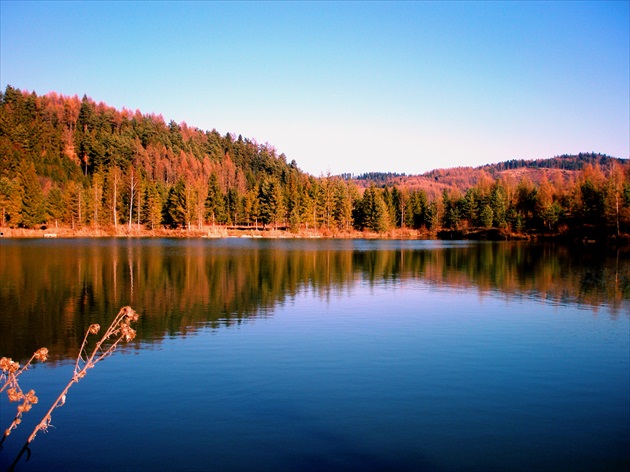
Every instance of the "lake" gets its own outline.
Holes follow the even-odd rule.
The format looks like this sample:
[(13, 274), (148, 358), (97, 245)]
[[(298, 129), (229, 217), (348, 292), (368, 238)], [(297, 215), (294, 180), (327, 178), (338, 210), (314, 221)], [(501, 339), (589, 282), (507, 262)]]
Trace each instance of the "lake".
[[(20, 382), (24, 390), (34, 389), (40, 399), (0, 450), (0, 469), (5, 471), (36, 424), (71, 377), (81, 341), (91, 323), (107, 326), (122, 306), (131, 305), (140, 315), (137, 337), (95, 367), (69, 391), (65, 405), (54, 411), (50, 431), (40, 433), (15, 470), (252, 471), (556, 471), (627, 470), (630, 465), (630, 256), (628, 252), (551, 244), (372, 240), (277, 240), (236, 238), (232, 239), (0, 239), (0, 355), (23, 361), (42, 345), (50, 349), (51, 359), (24, 372)], [(3, 392), (0, 402), (0, 427), (5, 430), (16, 411)]]

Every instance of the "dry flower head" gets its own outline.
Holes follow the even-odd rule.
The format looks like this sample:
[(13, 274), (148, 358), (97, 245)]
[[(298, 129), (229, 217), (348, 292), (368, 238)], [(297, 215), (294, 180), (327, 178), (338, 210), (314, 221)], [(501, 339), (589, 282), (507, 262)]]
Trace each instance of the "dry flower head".
[(36, 359), (41, 362), (45, 362), (47, 360), (48, 356), (48, 349), (44, 347), (39, 349), (34, 353), (33, 357)]
[(18, 371), (20, 366), (18, 362), (12, 361), (12, 359), (10, 358), (2, 357), (0, 360), (0, 369), (5, 373), (13, 374), (14, 373)]

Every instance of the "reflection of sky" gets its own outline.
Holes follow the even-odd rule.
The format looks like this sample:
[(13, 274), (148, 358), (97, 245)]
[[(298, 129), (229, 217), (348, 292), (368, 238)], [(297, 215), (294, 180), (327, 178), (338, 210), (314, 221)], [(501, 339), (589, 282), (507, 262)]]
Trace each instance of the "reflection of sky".
[[(388, 286), (359, 284), (342, 297), (326, 300), (314, 293), (302, 293), (274, 309), (272, 317), (247, 319), (243, 323), (164, 339), (159, 346), (148, 344), (134, 355), (118, 354), (100, 364), (68, 394), (68, 403), (54, 415), (51, 433), (37, 437), (28, 471), (44, 470), (53, 461), (68, 470), (112, 470), (118, 467), (137, 470), (200, 470), (211, 464), (214, 470), (308, 470), (312, 460), (327, 470), (366, 469), (378, 463), (378, 470), (464, 470), (574, 470), (575, 460), (590, 470), (613, 465), (628, 456), (623, 441), (630, 439), (628, 406), (630, 378), (630, 327), (625, 319), (585, 315), (574, 307), (545, 305), (533, 300), (506, 301), (459, 290), (437, 290), (424, 283)], [(27, 386), (41, 387), (42, 401), (46, 405), (67, 369), (36, 369)], [(90, 453), (76, 454), (83, 447), (88, 443)]]

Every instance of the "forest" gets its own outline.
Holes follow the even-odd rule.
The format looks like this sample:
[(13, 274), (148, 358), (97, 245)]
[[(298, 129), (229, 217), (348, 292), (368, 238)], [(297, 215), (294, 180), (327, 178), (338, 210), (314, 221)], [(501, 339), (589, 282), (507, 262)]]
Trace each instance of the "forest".
[(534, 161), (514, 160), (478, 168), (439, 169), (420, 176), (374, 172), (360, 175), (309, 175), (271, 145), (230, 133), (222, 134), (171, 121), (167, 124), (162, 116), (114, 108), (85, 96), (65, 96), (52, 92), (42, 96), (8, 86), (0, 95), (0, 227), (38, 229), (66, 227), (73, 230), (96, 228), (114, 235), (170, 229), (192, 232), (218, 228), (249, 229), (275, 229), (297, 234), (315, 232), (329, 237), (359, 232), (384, 234), (408, 229), (430, 237), (455, 231), (459, 235), (492, 229), (503, 237), (576, 234), (591, 237), (626, 237), (630, 231), (630, 166), (628, 161), (594, 153), (558, 156)]

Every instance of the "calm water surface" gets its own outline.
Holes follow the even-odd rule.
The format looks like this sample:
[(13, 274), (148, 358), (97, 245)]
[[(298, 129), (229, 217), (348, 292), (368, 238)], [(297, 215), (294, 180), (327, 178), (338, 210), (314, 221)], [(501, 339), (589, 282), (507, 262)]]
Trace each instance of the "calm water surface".
[[(39, 347), (48, 347), (54, 360), (30, 369), (21, 379), (24, 390), (34, 388), (41, 399), (0, 450), (0, 470), (6, 469), (36, 423), (69, 379), (84, 332), (92, 322), (106, 326), (122, 305), (130, 305), (142, 315), (136, 340), (98, 365), (70, 391), (65, 405), (53, 414), (53, 428), (34, 439), (31, 460), (20, 462), (16, 470), (255, 471), (437, 471), (626, 470), (630, 465), (630, 260), (627, 253), (531, 244), (417, 241), (81, 239), (77, 240), (0, 240), (0, 355), (23, 360)], [(7, 428), (16, 410), (3, 393), (0, 403), (0, 427)]]

